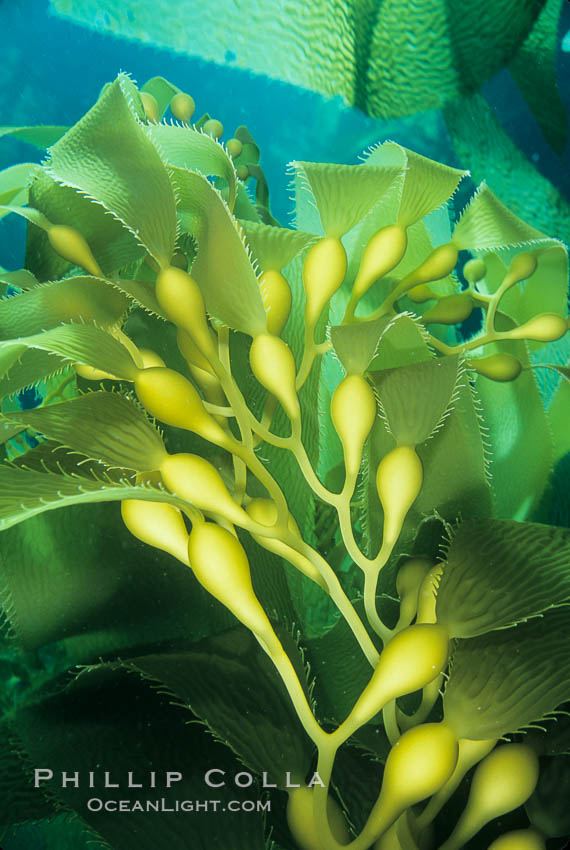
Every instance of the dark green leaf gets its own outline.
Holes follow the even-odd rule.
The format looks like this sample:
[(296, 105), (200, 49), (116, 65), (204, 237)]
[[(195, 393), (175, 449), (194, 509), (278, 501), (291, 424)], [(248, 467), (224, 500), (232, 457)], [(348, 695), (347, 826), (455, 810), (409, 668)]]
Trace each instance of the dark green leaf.
[(131, 400), (117, 393), (96, 391), (68, 401), (32, 410), (10, 413), (5, 416), (10, 421), (19, 422), (84, 455), (107, 465), (141, 471), (157, 469), (165, 455), (165, 448), (161, 437), (140, 408)]
[(467, 640), (459, 640), (452, 655), (450, 675), (444, 693), (444, 717), (458, 736), (477, 740), (501, 737), (540, 720), (570, 698), (570, 619), (566, 608), (550, 611), (541, 618), (521, 624), (514, 628), (497, 631)]
[(128, 300), (104, 281), (88, 276), (79, 276), (40, 286), (23, 293), (0, 301), (0, 339), (30, 336), (65, 322), (76, 322), (95, 323), (101, 326), (111, 326), (116, 324), (127, 310)]
[(483, 523), (465, 521), (453, 533), (437, 595), (437, 619), (449, 632), (452, 637), (473, 637), (494, 629), (505, 628), (570, 600), (570, 530), (562, 528), (532, 523), (521, 523), (505, 520), (488, 520)]

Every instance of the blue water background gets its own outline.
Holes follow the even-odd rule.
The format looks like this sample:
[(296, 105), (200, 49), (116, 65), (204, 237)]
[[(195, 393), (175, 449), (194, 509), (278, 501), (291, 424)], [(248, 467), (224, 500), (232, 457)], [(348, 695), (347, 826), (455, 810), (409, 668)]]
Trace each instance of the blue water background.
[[(290, 223), (292, 210), (286, 165), (292, 160), (332, 161), (354, 163), (366, 146), (391, 138), (419, 153), (458, 165), (440, 113), (434, 110), (407, 118), (386, 121), (371, 118), (343, 104), (340, 98), (328, 98), (231, 67), (222, 67), (194, 58), (79, 27), (50, 13), (48, 0), (0, 0), (0, 125), (59, 124), (70, 125), (80, 118), (96, 99), (103, 84), (114, 78), (119, 71), (128, 71), (141, 86), (151, 76), (162, 75), (193, 95), (196, 102), (196, 117), (207, 111), (224, 122), (226, 139), (239, 124), (247, 124), (262, 150), (262, 164), (270, 185), (272, 212), (282, 224)], [(561, 162), (545, 143), (533, 117), (509, 74), (504, 70), (485, 85), (484, 91), (504, 128), (539, 169), (570, 200), (570, 150)], [(13, 215), (0, 220), (0, 264), (11, 270), (23, 265), (24, 223)], [(0, 139), (0, 169), (19, 161), (41, 161), (42, 154), (31, 146), (5, 138)], [(559, 50), (556, 71), (565, 104), (570, 111), (570, 53)], [(564, 3), (559, 39), (570, 29), (570, 3)]]

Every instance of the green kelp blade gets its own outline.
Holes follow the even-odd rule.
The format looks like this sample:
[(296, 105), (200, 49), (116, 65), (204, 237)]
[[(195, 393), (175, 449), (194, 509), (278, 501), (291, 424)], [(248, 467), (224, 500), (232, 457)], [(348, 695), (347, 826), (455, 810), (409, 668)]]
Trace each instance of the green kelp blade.
[(570, 230), (570, 204), (550, 181), (543, 177), (507, 135), (481, 94), (447, 105), (444, 115), (453, 144), (460, 161), (469, 168), (476, 183), (487, 181), (490, 188), (510, 210), (524, 221), (532, 222), (533, 227), (542, 233), (566, 241)]
[[(168, 693), (176, 704), (185, 705), (204, 722), (215, 737), (228, 745), (248, 769), (260, 774), (266, 772), (271, 782), (283, 788), (287, 771), (294, 775), (305, 776), (310, 768), (313, 756), (313, 745), (304, 731), (292, 707), (289, 696), (273, 665), (249, 631), (239, 627), (194, 645), (191, 649), (177, 652), (134, 657), (114, 665), (151, 681), (164, 693)], [(283, 641), (306, 691), (306, 674), (300, 651), (291, 637), (284, 632)], [(279, 747), (274, 746), (278, 737)]]
[[(0, 204), (20, 206), (28, 203), (28, 186), (32, 179), (41, 169), (40, 165), (33, 163), (23, 163), (7, 168), (0, 172)], [(7, 213), (0, 211), (0, 219)]]
[(13, 731), (6, 720), (1, 720), (0, 725), (0, 823), (4, 825), (9, 824), (23, 823), (29, 821), (38, 821), (54, 815), (55, 809), (54, 802), (46, 797), (40, 788), (34, 788), (33, 775), (26, 765), (13, 739)]
[(570, 420), (570, 381), (562, 380), (559, 384), (554, 394), (547, 412), (547, 416), (553, 437), (553, 463), (559, 462), (570, 449), (570, 430), (567, 425)]
[(164, 162), (171, 166), (197, 171), (205, 176), (215, 176), (223, 178), (228, 186), (228, 207), (233, 211), (236, 197), (237, 183), (236, 171), (233, 161), (219, 142), (207, 134), (189, 127), (179, 125), (149, 124), (145, 129), (148, 136), (156, 146)]
[(291, 166), (295, 173), (295, 184), (310, 192), (314, 200), (320, 217), (321, 227), (327, 236), (340, 237), (349, 231), (371, 211), (386, 195), (402, 175), (403, 166), (399, 164), (374, 165), (364, 168), (360, 165), (344, 165), (327, 163), (293, 162)]
[(9, 272), (0, 271), (0, 282), (10, 286), (18, 288), (24, 291), (36, 288), (36, 287), (41, 285), (35, 276), (27, 269), (21, 269)]
[(7, 413), (1, 419), (12, 422), (19, 422), (73, 450), (79, 452), (108, 466), (144, 471), (157, 469), (165, 456), (165, 448), (160, 434), (140, 408), (133, 401), (122, 395), (103, 391), (95, 391), (71, 400), (34, 409)]
[(536, 616), (550, 608), (570, 601), (570, 530), (536, 523), (523, 523), (506, 520), (488, 520), (483, 523), (466, 520), (453, 531), (437, 594), (437, 621), (449, 631), (451, 637), (470, 638), (492, 630), (506, 628), (530, 617)]
[(362, 374), (366, 371), (377, 352), (380, 341), (386, 329), (392, 322), (391, 317), (383, 317), (377, 320), (341, 325), (337, 325), (330, 328), (330, 338), (336, 354), (348, 374)]
[[(30, 187), (29, 202), (32, 207), (40, 211), (53, 223), (71, 226), (77, 229), (86, 240), (102, 271), (108, 275), (112, 275), (129, 264), (144, 257), (144, 249), (134, 234), (102, 206), (72, 187), (60, 184), (42, 170)], [(42, 280), (54, 280), (66, 275), (73, 264), (63, 258), (53, 249), (45, 232), (38, 228), (29, 228), (26, 249), (26, 265)]]
[(31, 336), (66, 322), (87, 322), (109, 327), (117, 324), (127, 311), (129, 301), (119, 291), (102, 280), (89, 276), (80, 276), (46, 284), (26, 292), (0, 301), (0, 339)]
[(465, 640), (459, 640), (452, 655), (449, 676), (443, 699), (445, 721), (452, 727), (457, 736), (477, 740), (501, 737), (541, 720), (570, 698), (570, 618), (566, 607), (548, 612), (543, 616), (512, 628)]
[(166, 47), (224, 65), (232, 65), (346, 100), (374, 116), (388, 117), (408, 114), (438, 106), (465, 91), (477, 89), (509, 60), (530, 30), (545, 0), (503, 0), (483, 8), (456, 0), (386, 1), (382, 3), (326, 0), (312, 4), (297, 3), (285, 16), (279, 0), (262, 0), (247, 17), (232, 0), (222, 0), (206, 8), (185, 0), (157, 15), (152, 3), (140, 4), (132, 21), (118, 0), (50, 0), (55, 12), (94, 29), (110, 30), (117, 35)]
[(380, 371), (373, 371), (369, 373), (373, 383), (380, 406), (380, 410), (388, 429), (399, 445), (415, 445), (423, 443), (442, 425), (444, 419), (456, 401), (456, 391), (462, 372), (459, 356), (451, 356)]
[(487, 250), (516, 245), (533, 245), (533, 243), (552, 242), (544, 234), (518, 217), (500, 201), (487, 185), (482, 183), (464, 211), (453, 232), (453, 242), (461, 250)]
[(46, 126), (38, 125), (36, 126), (24, 126), (18, 127), (0, 126), (0, 136), (10, 136), (20, 141), (26, 142), (35, 146), (41, 149), (45, 149), (60, 139), (69, 128), (62, 126)]
[[(42, 380), (61, 373), (69, 366), (69, 362), (48, 351), (32, 348), (24, 350), (18, 359), (10, 367), (0, 379), (0, 400), (19, 391), (35, 385)], [(11, 350), (6, 349), (6, 354)]]
[(208, 313), (217, 320), (231, 328), (253, 336), (266, 331), (266, 317), (258, 281), (239, 226), (219, 193), (201, 174), (174, 167), (172, 172), (179, 200), (178, 209), (183, 231), (192, 234), (198, 245), (197, 255), (192, 266), (191, 273), (201, 288)]
[(239, 221), (244, 233), (253, 257), (263, 271), (268, 269), (280, 270), (292, 261), (296, 256), (304, 251), (316, 238), (313, 234), (287, 228), (268, 225), (260, 222), (246, 221)]
[[(515, 356), (523, 366), (523, 370), (516, 380), (508, 382), (497, 382), (478, 375), (475, 382), (490, 447), (491, 472), (496, 516), (502, 518), (511, 518), (521, 521), (531, 516), (546, 486), (551, 472), (553, 460), (553, 446), (547, 419), (534, 372), (529, 366), (528, 350), (524, 341), (505, 341), (486, 345), (482, 352), (485, 356), (504, 352)], [(496, 323), (497, 329), (506, 329), (512, 325), (511, 320), (497, 316)]]
[(173, 254), (176, 235), (176, 205), (174, 191), (165, 165), (152, 142), (130, 108), (122, 88), (124, 77), (120, 76), (104, 92), (96, 103), (65, 136), (50, 149), (50, 158), (44, 167), (52, 178), (89, 196), (120, 220), (135, 236), (160, 265), (168, 265)]
[[(310, 639), (303, 638), (304, 654), (314, 681), (313, 697), (316, 703), (317, 716), (321, 722), (339, 725), (349, 714), (359, 696), (370, 680), (372, 669), (346, 622), (342, 617), (324, 635)], [(358, 614), (365, 623), (363, 606), (362, 602), (354, 604)]]
[(0, 466), (0, 531), (9, 528), (42, 512), (84, 503), (114, 501), (126, 499), (139, 499), (153, 501), (163, 501), (180, 508), (184, 504), (166, 491), (109, 480), (34, 471), (21, 468), (5, 463)]
[(0, 364), (5, 351), (8, 358), (13, 350), (18, 355), (27, 348), (40, 349), (57, 355), (67, 361), (87, 365), (102, 370), (125, 380), (133, 380), (138, 370), (128, 350), (112, 336), (94, 325), (68, 324), (59, 326), (45, 332), (12, 340), (0, 341)]
[(392, 318), (380, 336), (374, 356), (369, 364), (371, 371), (397, 368), (433, 359), (434, 353), (427, 343), (427, 335), (424, 327), (414, 316), (407, 313), (402, 313)]
[[(0, 590), (9, 622), (9, 635), (17, 650), (32, 651), (57, 641), (70, 665), (92, 663), (103, 657), (123, 658), (167, 644), (192, 642), (230, 628), (236, 619), (201, 587), (189, 570), (173, 557), (139, 541), (126, 530), (117, 501), (85, 501), (57, 510), (47, 510), (2, 531), (0, 535)], [(101, 475), (102, 466), (75, 453), (68, 453), (47, 439), (12, 465), (34, 471), (39, 475), (50, 472), (60, 480), (78, 476), (79, 483)], [(115, 470), (105, 473), (111, 483), (120, 484), (122, 472)], [(54, 557), (46, 558), (46, 552), (53, 553)]]
[(565, 838), (570, 834), (570, 813), (568, 807), (568, 799), (570, 768), (570, 754), (562, 754), (543, 759), (537, 785), (532, 795), (525, 804), (525, 811), (531, 823), (546, 836)]
[[(55, 775), (48, 792), (58, 809), (68, 812), (91, 832), (90, 846), (110, 850), (155, 850), (161, 846), (176, 850), (219, 846), (229, 850), (266, 850), (263, 813), (249, 810), (246, 802), (254, 797), (253, 788), (237, 788), (232, 778), (244, 768), (225, 746), (213, 745), (211, 737), (184, 706), (175, 705), (145, 682), (125, 671), (96, 666), (89, 668), (73, 679), (66, 673), (60, 680), (51, 680), (44, 689), (28, 692), (9, 717), (11, 735), (24, 755), (23, 763), (31, 774), (34, 765), (49, 765)], [(197, 810), (198, 801), (205, 801), (205, 773), (215, 766), (226, 779), (225, 787), (216, 788), (212, 798), (220, 801), (215, 807), (209, 801), (207, 810)], [(61, 775), (68, 770), (79, 775), (79, 786), (61, 783)], [(111, 811), (104, 806), (108, 800), (112, 809), (120, 799), (129, 799), (129, 811)], [(178, 771), (182, 777), (168, 788), (166, 780), (168, 771)], [(129, 771), (133, 782), (143, 786), (128, 791), (125, 787)], [(122, 788), (105, 788), (106, 769), (112, 784), (121, 784)], [(58, 837), (51, 848), (68, 849)], [(90, 787), (88, 771), (94, 771), (94, 787)], [(192, 812), (179, 804), (184, 801), (193, 806)], [(151, 783), (151, 769), (155, 774), (155, 783)], [(212, 759), (212, 746), (216, 754), (214, 766)]]
[(400, 187), (396, 216), (394, 220), (406, 227), (414, 223), (444, 204), (453, 196), (460, 182), (469, 172), (453, 168), (418, 154), (393, 142), (386, 142), (374, 147), (364, 154), (364, 165), (397, 165), (399, 161), (404, 171)]
[(561, 157), (568, 140), (568, 117), (558, 89), (556, 77), (556, 68), (558, 45), (558, 24), (565, 0), (547, 0), (540, 13), (532, 30), (511, 61), (509, 67), (546, 140)]

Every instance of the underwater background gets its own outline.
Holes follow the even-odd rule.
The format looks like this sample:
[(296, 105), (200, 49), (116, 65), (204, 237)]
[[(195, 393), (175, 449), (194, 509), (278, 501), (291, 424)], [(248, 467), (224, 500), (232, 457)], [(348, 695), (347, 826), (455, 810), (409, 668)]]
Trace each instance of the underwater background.
[[(292, 211), (287, 164), (293, 160), (355, 164), (368, 146), (390, 139), (421, 154), (458, 168), (471, 168), (475, 182), (465, 181), (453, 202), (460, 208), (474, 188), (485, 176), (495, 194), (524, 219), (551, 236), (570, 242), (570, 144), (557, 154), (547, 141), (508, 69), (502, 68), (480, 86), (484, 101), (456, 103), (445, 119), (439, 107), (401, 117), (376, 118), (346, 104), (341, 97), (329, 97), (237, 67), (230, 42), (224, 66), (113, 33), (108, 16), (94, 14), (90, 29), (56, 14), (48, 0), (0, 0), (0, 126), (72, 125), (93, 105), (103, 85), (123, 70), (140, 85), (153, 76), (161, 75), (192, 95), (196, 103), (196, 117), (206, 112), (223, 122), (228, 139), (236, 127), (245, 123), (260, 147), (263, 170), (270, 189), (271, 214), (284, 226), (290, 222)], [(81, 850), (90, 844), (83, 831), (66, 822), (60, 833), (44, 833), (31, 824), (0, 834), (0, 850)], [(555, 70), (560, 96), (567, 115), (570, 111), (570, 1), (563, 2), (558, 26)], [(26, 223), (15, 215), (0, 219), (0, 267), (18, 269), (24, 266)], [(537, 518), (561, 525), (569, 525), (568, 457), (558, 467), (554, 484), (557, 495)], [(37, 149), (7, 136), (0, 139), (0, 170), (19, 162), (41, 162), (45, 154)], [(170, 0), (141, 0), (120, 5), (136, 18), (137, 10), (148, 6), (158, 18), (172, 8)], [(19, 688), (18, 671), (9, 660), (0, 659), (0, 673), (8, 691)], [(96, 543), (101, 553), (110, 549), (116, 533), (110, 529), (107, 543)], [(105, 531), (95, 526), (89, 530), (93, 538), (105, 538)], [(480, 42), (478, 62), (484, 61), (486, 43)]]

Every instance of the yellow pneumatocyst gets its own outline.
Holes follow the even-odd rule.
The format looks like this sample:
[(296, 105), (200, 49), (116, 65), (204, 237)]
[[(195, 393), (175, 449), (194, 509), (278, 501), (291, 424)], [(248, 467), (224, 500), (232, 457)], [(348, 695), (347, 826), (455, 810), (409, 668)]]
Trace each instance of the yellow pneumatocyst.
[(254, 338), (250, 351), (250, 363), (253, 373), (259, 382), (271, 393), (276, 397), (291, 420), (297, 420), (301, 414), (295, 386), (296, 378), (296, 365), (292, 352), (283, 340), (268, 333), (262, 333)]
[(376, 480), (377, 491), (384, 513), (383, 546), (393, 545), (397, 540), (407, 513), (420, 492), (423, 481), (423, 467), (415, 449), (411, 446), (402, 445), (395, 448), (382, 459), (377, 469)]
[(520, 374), (522, 370), (522, 366), (519, 360), (515, 356), (505, 353), (498, 353), (487, 357), (470, 359), (466, 363), (468, 368), (472, 369), (481, 375), (489, 379), (499, 382), (507, 382), (515, 380)]
[(545, 850), (545, 843), (543, 837), (535, 829), (523, 829), (509, 832), (494, 840), (487, 850)]
[(211, 118), (206, 121), (202, 126), (203, 132), (211, 136), (216, 139), (219, 139), (223, 134), (223, 124), (217, 119)]
[(47, 232), (49, 241), (53, 249), (64, 259), (84, 269), (91, 274), (97, 276), (103, 276), (101, 269), (96, 261), (86, 240), (82, 234), (74, 228), (66, 225), (52, 225)]
[(162, 502), (157, 502), (142, 500), (122, 500), (121, 505), (121, 512), (124, 523), (130, 532), (141, 541), (169, 553), (188, 566), (188, 533), (181, 513), (175, 506)]
[(242, 152), (243, 148), (243, 144), (239, 139), (232, 137), (226, 143), (226, 149), (229, 155), (233, 158), (239, 157)]
[(188, 556), (191, 567), (199, 582), (206, 590), (223, 604), (243, 623), (261, 638), (271, 640), (273, 630), (264, 610), (256, 596), (252, 584), (249, 563), (241, 543), (228, 531), (213, 522), (195, 524), (190, 534), (188, 544)]
[(481, 280), (485, 277), (487, 271), (485, 262), (479, 258), (473, 258), (465, 263), (463, 270), (463, 274), (465, 278), (470, 285), (473, 285)]
[(151, 123), (158, 123), (160, 119), (158, 103), (155, 97), (148, 92), (143, 91), (139, 93), (146, 117)]
[(413, 287), (422, 284), (442, 279), (452, 272), (457, 262), (458, 256), (458, 248), (451, 242), (439, 246), (425, 259), (423, 263), (408, 275), (401, 283), (398, 287), (399, 291), (404, 292)]
[(269, 269), (262, 274), (259, 282), (267, 318), (267, 328), (269, 333), (279, 337), (288, 320), (292, 303), (292, 294), (288, 283), (280, 271)]
[(510, 264), (505, 280), (512, 284), (513, 283), (528, 279), (534, 272), (537, 266), (537, 255), (527, 252), (521, 252), (514, 257)]
[(562, 337), (568, 329), (568, 323), (567, 319), (558, 314), (552, 313), (544, 313), (534, 317), (524, 324), (512, 330), (508, 331), (506, 335), (511, 339), (526, 339), (545, 342), (554, 341)]
[(469, 797), (466, 805), (452, 834), (442, 846), (441, 850), (459, 850), (484, 826), (490, 821), (507, 813), (524, 804), (534, 791), (538, 779), (539, 767), (537, 754), (527, 745), (508, 743), (493, 750), (478, 766), (473, 775)]
[(334, 293), (338, 290), (345, 278), (347, 267), (347, 258), (345, 249), (340, 239), (333, 237), (324, 237), (312, 246), (307, 253), (304, 261), (302, 274), (306, 298), (305, 311), (305, 323), (311, 327), (316, 325), (323, 309)]
[(363, 446), (373, 426), (377, 413), (375, 396), (369, 384), (362, 375), (355, 374), (345, 377), (334, 391), (331, 401), (331, 416), (336, 431), (342, 442), (347, 475), (352, 475), (358, 472), (362, 458)]
[(195, 110), (195, 104), (194, 99), (188, 94), (183, 92), (179, 92), (174, 95), (170, 102), (170, 107), (172, 114), (176, 119), (185, 123), (189, 122)]
[(463, 292), (439, 299), (437, 303), (423, 314), (421, 319), (424, 324), (454, 324), (462, 322), (470, 316), (474, 307), (474, 303), (468, 292)]
[(406, 228), (398, 224), (393, 224), (380, 229), (370, 238), (365, 248), (357, 275), (353, 286), (352, 299), (357, 300), (361, 298), (374, 282), (384, 276), (398, 264), (404, 255), (407, 245), (407, 233)]
[(414, 624), (400, 631), (385, 647), (369, 682), (356, 702), (346, 722), (349, 727), (354, 723), (360, 726), (367, 722), (391, 700), (422, 688), (436, 678), (447, 664), (449, 638), (446, 629), (434, 624)]
[(427, 723), (416, 726), (403, 734), (389, 752), (385, 765), (381, 793), (371, 813), (370, 820), (378, 835), (387, 830), (406, 809), (434, 794), (445, 784), (454, 771), (458, 755), (458, 742), (452, 730), (443, 723)]
[(409, 290), (407, 294), (411, 301), (418, 303), (423, 303), (429, 300), (433, 300), (440, 297), (426, 284), (420, 284)]
[(198, 455), (186, 453), (180, 453), (166, 456), (161, 465), (160, 470), (165, 486), (173, 493), (188, 501), (198, 509), (223, 516), (230, 521), (242, 525), (247, 516), (238, 504), (233, 500), (220, 475), (211, 463)]
[(151, 415), (163, 423), (191, 431), (218, 445), (227, 446), (228, 440), (227, 435), (211, 415), (207, 412), (197, 391), (188, 380), (177, 372), (166, 367), (151, 367), (139, 371), (134, 382), (135, 391), (139, 400)]
[(174, 266), (170, 266), (160, 271), (156, 280), (156, 296), (160, 306), (166, 317), (189, 335), (204, 355), (215, 354), (215, 348), (207, 322), (204, 300), (201, 290), (196, 281), (184, 270)]
[[(314, 820), (313, 809), (314, 789), (306, 786), (288, 790), (288, 799), (286, 815), (289, 828), (300, 850), (322, 850), (319, 829)], [(350, 836), (344, 815), (338, 803), (329, 795), (327, 799), (327, 813), (329, 825), (332, 833), (337, 842), (342, 845), (350, 843)]]

